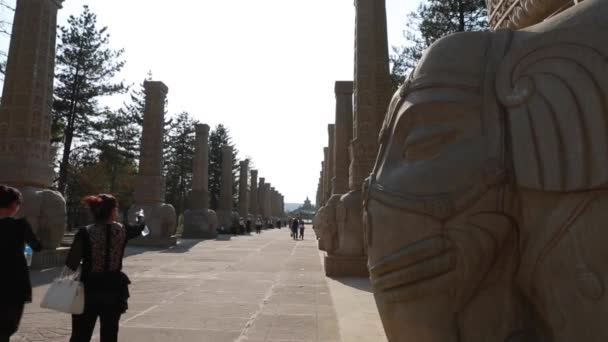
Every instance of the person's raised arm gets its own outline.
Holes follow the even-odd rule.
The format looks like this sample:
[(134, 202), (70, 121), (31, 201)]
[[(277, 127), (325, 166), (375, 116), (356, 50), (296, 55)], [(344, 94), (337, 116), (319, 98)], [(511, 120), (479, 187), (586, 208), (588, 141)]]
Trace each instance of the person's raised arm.
[(25, 243), (26, 243), (31, 247), (33, 251), (38, 252), (42, 251), (42, 245), (37, 237), (34, 233), (32, 228), (28, 221), (25, 219), (21, 219), (20, 222), (22, 224), (24, 231), (24, 237)]
[(65, 265), (72, 271), (76, 271), (80, 265), (81, 261), (83, 257), (84, 245), (84, 236), (81, 229), (75, 236), (68, 254)]

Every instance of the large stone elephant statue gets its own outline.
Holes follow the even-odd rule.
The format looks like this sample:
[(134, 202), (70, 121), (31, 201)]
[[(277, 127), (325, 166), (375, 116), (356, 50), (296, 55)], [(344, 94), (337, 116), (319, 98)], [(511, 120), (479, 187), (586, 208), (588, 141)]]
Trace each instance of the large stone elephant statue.
[(389, 340), (427, 342), (608, 341), (608, 297), (605, 290), (608, 277), (608, 231), (605, 227), (608, 217), (608, 0), (587, 0), (573, 8), (524, 31), (505, 30), (457, 34), (437, 41), (424, 55), (410, 78), (393, 98), (380, 135), (381, 145), (377, 162), (363, 197), (370, 272), (377, 304)]
[(18, 216), (27, 218), (37, 236), (41, 241), (44, 249), (53, 250), (59, 247), (62, 241), (66, 227), (66, 202), (60, 193), (55, 191), (33, 187), (24, 187), (20, 188), (23, 198), (23, 205), (18, 213)]
[(157, 239), (166, 239), (175, 235), (177, 227), (177, 218), (175, 209), (172, 205), (163, 203), (156, 203), (152, 204), (137, 204), (132, 206), (129, 210), (129, 219), (131, 222), (135, 222), (135, 214), (141, 209), (143, 209), (145, 214), (145, 221), (151, 232), (150, 237)]

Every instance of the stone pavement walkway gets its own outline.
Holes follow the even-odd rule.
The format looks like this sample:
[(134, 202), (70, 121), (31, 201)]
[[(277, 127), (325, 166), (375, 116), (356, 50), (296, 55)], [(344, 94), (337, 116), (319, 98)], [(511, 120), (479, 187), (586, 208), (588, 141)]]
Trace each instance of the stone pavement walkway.
[[(247, 342), (286, 342), (321, 341), (326, 342), (349, 341), (340, 337), (340, 327), (315, 240), (291, 241), (287, 229), (264, 231), (261, 235), (241, 236), (230, 239), (206, 241), (184, 240), (176, 247), (168, 250), (154, 251), (138, 248), (128, 248), (129, 257), (125, 261), (125, 270), (132, 280), (130, 306), (121, 323), (120, 340), (131, 342), (230, 341)], [(20, 332), (12, 341), (67, 341), (71, 329), (69, 315), (39, 309), (40, 299), (59, 270), (55, 269), (33, 273), (35, 302), (27, 306)], [(351, 301), (345, 301), (354, 309), (362, 305), (368, 308), (361, 313), (363, 319), (376, 319), (368, 314), (370, 293), (366, 292), (365, 299), (355, 304)], [(352, 325), (358, 318), (346, 322)]]

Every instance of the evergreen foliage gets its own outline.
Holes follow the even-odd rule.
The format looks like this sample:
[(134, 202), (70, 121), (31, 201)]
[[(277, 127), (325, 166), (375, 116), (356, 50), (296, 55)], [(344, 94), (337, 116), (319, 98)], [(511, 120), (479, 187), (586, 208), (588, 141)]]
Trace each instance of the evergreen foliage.
[(439, 38), (458, 32), (486, 30), (488, 26), (486, 5), (485, 0), (427, 0), (418, 7), (416, 12), (410, 13), (407, 17), (406, 29), (404, 35), (408, 44), (401, 47), (393, 47), (393, 52), (390, 57), (391, 67), (391, 77), (395, 90), (404, 82), (409, 72), (413, 69), (425, 50)]
[(222, 147), (226, 145), (233, 146), (233, 155), (232, 159), (233, 169), (233, 207), (236, 208), (236, 203), (238, 199), (238, 175), (239, 165), (236, 157), (238, 152), (234, 146), (228, 129), (221, 124), (218, 124), (211, 132), (209, 136), (209, 182), (210, 204), (210, 209), (217, 210), (219, 203), (219, 198), (221, 189), (222, 175), (221, 169), (222, 161)]
[(195, 125), (197, 122), (191, 118), (187, 112), (183, 112), (175, 117), (166, 133), (166, 147), (164, 151), (165, 156), (166, 174), (165, 182), (166, 184), (166, 202), (172, 204), (178, 213), (183, 213), (187, 206), (187, 197), (192, 187), (193, 173), (193, 166), (195, 151)]
[(88, 6), (85, 6), (79, 17), (69, 16), (67, 27), (60, 27), (60, 40), (56, 63), (56, 77), (53, 110), (54, 141), (63, 141), (63, 151), (59, 167), (58, 190), (64, 194), (70, 173), (70, 155), (75, 144), (90, 143), (95, 135), (93, 130), (99, 118), (102, 114), (98, 108), (97, 99), (102, 96), (107, 96), (124, 92), (126, 87), (121, 83), (113, 83), (112, 79), (123, 67), (125, 63), (121, 58), (124, 50), (110, 50), (109, 45), (109, 37), (106, 26), (98, 30), (96, 15), (89, 10)]

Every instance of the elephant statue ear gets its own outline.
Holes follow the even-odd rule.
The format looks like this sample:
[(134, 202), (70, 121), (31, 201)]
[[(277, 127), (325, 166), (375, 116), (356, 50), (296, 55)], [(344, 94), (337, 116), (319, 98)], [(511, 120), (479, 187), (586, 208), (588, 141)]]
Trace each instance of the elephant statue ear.
[(498, 100), (505, 106), (509, 139), (516, 184), (526, 188), (549, 191), (576, 191), (596, 188), (608, 184), (608, 46), (607, 41), (608, 29), (596, 29), (592, 31), (578, 30), (556, 31), (541, 34), (511, 48), (498, 70), (496, 84)]

